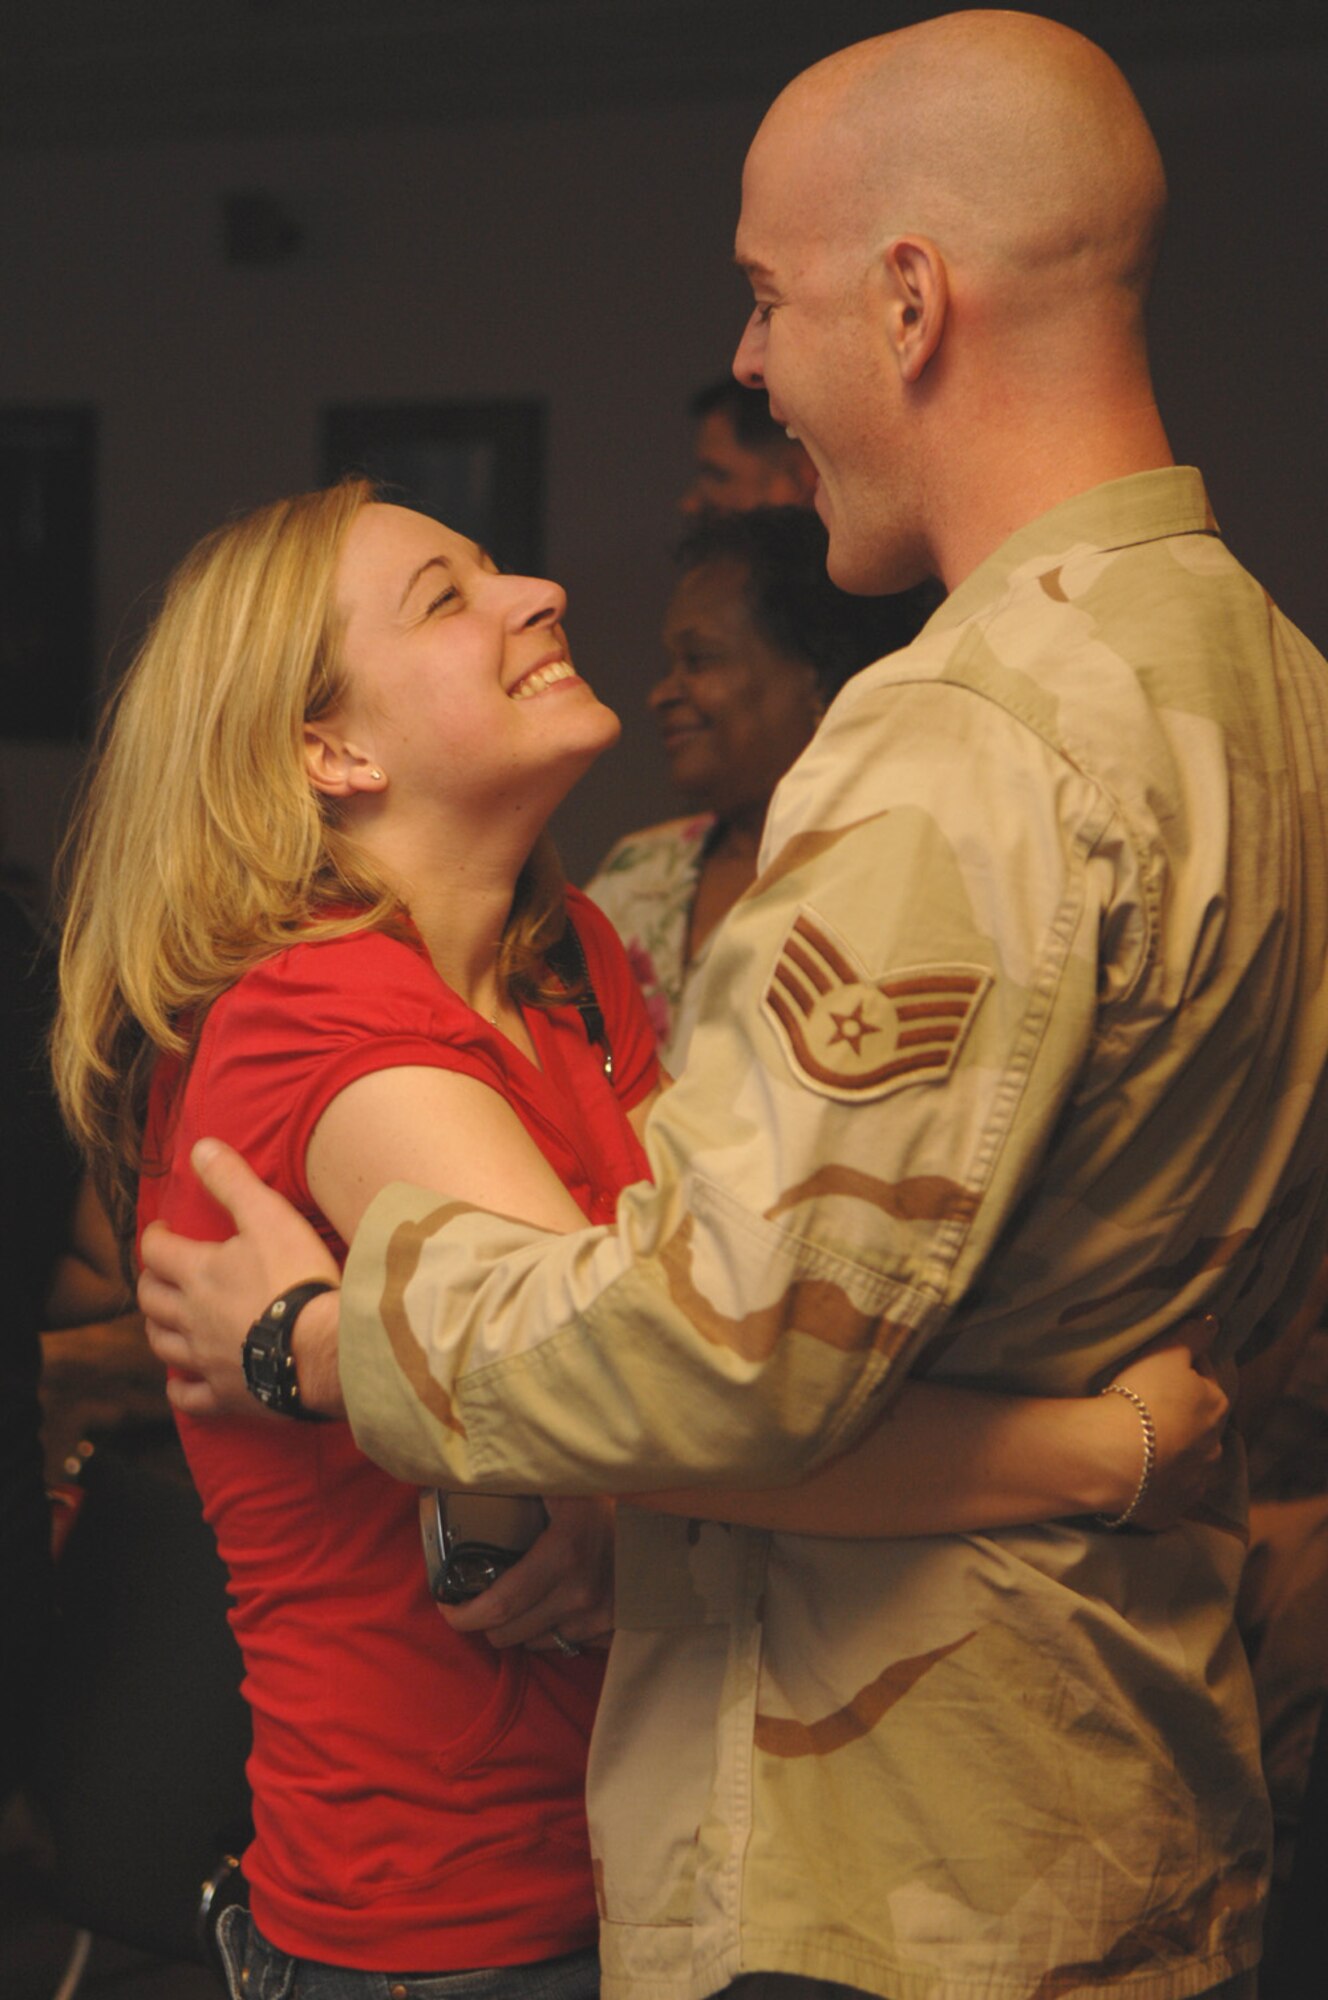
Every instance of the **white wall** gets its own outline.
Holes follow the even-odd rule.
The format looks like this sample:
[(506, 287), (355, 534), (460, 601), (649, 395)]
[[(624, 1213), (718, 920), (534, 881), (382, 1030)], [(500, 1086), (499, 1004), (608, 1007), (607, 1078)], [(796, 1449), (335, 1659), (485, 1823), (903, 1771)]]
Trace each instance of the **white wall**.
[[(628, 721), (627, 739), (558, 828), (573, 872), (584, 873), (613, 834), (669, 808), (639, 711), (669, 573), (666, 554), (687, 453), (686, 396), (724, 368), (743, 313), (742, 290), (729, 262), (741, 156), (761, 106), (726, 102), (455, 128), (0, 156), (0, 403), (93, 402), (101, 413), (98, 525), (99, 656), (137, 632), (147, 595), (193, 538), (229, 512), (316, 478), (319, 411), (325, 404), (544, 395), (549, 405), (547, 568), (569, 586), (576, 656)], [(1320, 546), (1328, 489), (1328, 422), (1318, 364), (1328, 313), (1322, 246), (1328, 238), (1320, 123), (1328, 54), (1284, 60), (1167, 62), (1134, 77), (1172, 166), (1175, 213), (1156, 313), (1159, 378), (1179, 454), (1207, 466), (1219, 515), (1235, 548), (1323, 643), (1328, 637), (1328, 568)], [(71, 753), (0, 744), (10, 852), (44, 866)], [(220, 249), (221, 194), (256, 187), (276, 195), (306, 224), (307, 244), (293, 263), (271, 270), (227, 267)]]

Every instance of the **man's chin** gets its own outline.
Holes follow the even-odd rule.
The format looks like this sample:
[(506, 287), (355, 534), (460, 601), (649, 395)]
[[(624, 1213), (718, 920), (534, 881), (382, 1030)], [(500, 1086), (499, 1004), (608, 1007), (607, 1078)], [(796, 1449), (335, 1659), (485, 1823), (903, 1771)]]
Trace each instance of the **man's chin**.
[(841, 520), (828, 519), (822, 514), (829, 536), (826, 568), (830, 580), (845, 594), (868, 597), (897, 593), (923, 581), (928, 571), (919, 565), (914, 548), (889, 534), (882, 526), (876, 534), (852, 534)]
[(892, 567), (881, 553), (855, 543), (849, 538), (832, 530), (826, 565), (828, 577), (840, 590), (849, 595), (868, 596), (881, 595), (904, 586), (882, 579), (892, 575)]

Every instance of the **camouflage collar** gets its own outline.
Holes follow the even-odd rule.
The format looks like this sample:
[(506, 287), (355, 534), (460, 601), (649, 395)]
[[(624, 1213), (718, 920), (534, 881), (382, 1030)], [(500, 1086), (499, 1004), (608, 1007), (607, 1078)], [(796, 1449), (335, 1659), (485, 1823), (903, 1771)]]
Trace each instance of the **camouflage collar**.
[(1164, 467), (1108, 482), (1061, 503), (1014, 533), (951, 593), (929, 621), (927, 632), (948, 630), (978, 613), (1004, 594), (1015, 573), (1023, 569), (1030, 577), (1061, 562), (1071, 550), (1097, 549), (1105, 551), (1184, 534), (1219, 532), (1200, 474), (1194, 467)]

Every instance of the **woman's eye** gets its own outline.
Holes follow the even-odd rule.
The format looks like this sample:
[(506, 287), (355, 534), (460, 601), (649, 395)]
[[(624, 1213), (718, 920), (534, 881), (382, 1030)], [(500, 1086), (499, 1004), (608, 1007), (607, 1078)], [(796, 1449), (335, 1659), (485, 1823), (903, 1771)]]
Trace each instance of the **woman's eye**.
[(459, 600), (460, 593), (455, 585), (451, 585), (437, 596), (427, 607), (430, 614), (442, 608), (453, 600)]

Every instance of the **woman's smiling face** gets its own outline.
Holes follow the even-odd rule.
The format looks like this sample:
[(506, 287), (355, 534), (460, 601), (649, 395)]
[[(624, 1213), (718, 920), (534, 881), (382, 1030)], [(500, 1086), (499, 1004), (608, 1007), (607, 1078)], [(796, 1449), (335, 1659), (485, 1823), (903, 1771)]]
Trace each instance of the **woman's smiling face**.
[(573, 669), (562, 624), (567, 602), (562, 588), (550, 581), (501, 573), (483, 550), (429, 517), (394, 505), (375, 503), (362, 509), (346, 533), (333, 592), (342, 627), (339, 652), (348, 690), (335, 719), (346, 740), (387, 775), (391, 793), (499, 802), (513, 787), (561, 793), (618, 733), (618, 722)]

